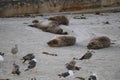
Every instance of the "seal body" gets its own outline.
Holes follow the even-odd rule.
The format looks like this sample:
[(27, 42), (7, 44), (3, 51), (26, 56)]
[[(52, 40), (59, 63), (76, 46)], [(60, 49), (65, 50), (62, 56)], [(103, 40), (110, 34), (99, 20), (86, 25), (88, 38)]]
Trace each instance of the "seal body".
[(101, 37), (96, 37), (90, 40), (90, 41), (87, 46), (88, 49), (98, 49), (105, 48), (110, 46), (111, 42), (109, 38), (105, 36), (99, 36)]
[(59, 25), (63, 24), (64, 25), (68, 25), (69, 23), (69, 19), (68, 21), (67, 17), (63, 16), (53, 16), (55, 17), (51, 17), (47, 20), (57, 21), (59, 24)]
[[(39, 20), (33, 20), (32, 23), (33, 23), (32, 27), (35, 27), (42, 30), (43, 31), (57, 34), (68, 34), (68, 33), (63, 31), (63, 29), (59, 27), (59, 23), (56, 21), (50, 21), (46, 24), (42, 24), (44, 23), (37, 21)], [(31, 25), (30, 24), (30, 26), (31, 26)]]
[(61, 36), (55, 36), (54, 38), (47, 42), (47, 44), (51, 47), (56, 47), (69, 46), (74, 45), (76, 42), (76, 37), (72, 36), (69, 36), (65, 35), (67, 36), (63, 35)]

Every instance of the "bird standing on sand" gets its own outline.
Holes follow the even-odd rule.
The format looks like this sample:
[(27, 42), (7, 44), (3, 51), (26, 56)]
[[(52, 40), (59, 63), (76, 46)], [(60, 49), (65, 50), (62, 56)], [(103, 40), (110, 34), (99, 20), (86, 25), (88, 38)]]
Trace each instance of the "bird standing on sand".
[(93, 73), (89, 76), (88, 80), (97, 80), (97, 77), (95, 73)]
[(14, 63), (13, 62), (13, 67), (12, 74), (15, 74), (20, 75), (21, 71), (20, 73), (19, 67), (20, 69), (19, 65), (18, 65)]
[(24, 64), (27, 60), (31, 60), (35, 58), (35, 55), (32, 53), (30, 53), (26, 55), (20, 60), (24, 60), (23, 62)]
[(16, 46), (11, 49), (11, 54), (12, 52), (14, 59), (15, 57), (18, 52), (18, 45), (16, 44), (14, 45)]
[(4, 60), (4, 53), (0, 52), (0, 62), (3, 62)]
[(35, 59), (31, 59), (33, 60), (30, 60), (28, 64), (29, 64), (27, 69), (24, 71), (29, 71), (27, 70), (32, 69), (36, 67), (37, 60)]
[(1, 52), (0, 51), (0, 55), (3, 56), (6, 54)]
[(58, 74), (59, 78), (63, 78), (62, 77), (64, 78), (69, 77), (74, 75), (73, 71), (71, 70), (67, 71), (69, 72), (63, 72), (65, 73)]
[(4, 61), (4, 59), (2, 55), (0, 55), (0, 63)]
[(2, 62), (4, 62), (4, 53), (0, 52), (0, 68), (2, 66)]
[(92, 52), (94, 51), (88, 51), (78, 60), (89, 59), (92, 57)]
[(70, 62), (65, 64), (67, 69), (70, 70), (80, 70), (81, 67), (79, 67), (75, 66), (76, 62), (77, 61), (74, 60), (70, 61)]

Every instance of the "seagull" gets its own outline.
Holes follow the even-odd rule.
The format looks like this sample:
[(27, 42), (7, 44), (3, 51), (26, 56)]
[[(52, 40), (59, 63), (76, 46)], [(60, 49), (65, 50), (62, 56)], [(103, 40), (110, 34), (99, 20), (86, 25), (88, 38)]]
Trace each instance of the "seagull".
[(32, 69), (36, 67), (37, 60), (35, 59), (31, 59), (33, 60), (30, 60), (28, 64), (29, 64), (27, 69), (24, 71), (29, 71), (27, 70)]
[(30, 53), (26, 55), (20, 60), (24, 60), (23, 62), (24, 64), (27, 60), (31, 60), (35, 58), (35, 55), (32, 53)]
[(71, 70), (67, 71), (69, 72), (63, 72), (65, 73), (58, 74), (59, 78), (63, 78), (62, 77), (64, 78), (69, 77), (74, 75), (73, 71)]
[(11, 49), (11, 52), (15, 57), (18, 52), (18, 45), (16, 44), (14, 45), (16, 46)]
[(1, 52), (0, 51), (0, 55), (3, 56), (6, 54)]
[(67, 69), (70, 70), (80, 70), (81, 67), (79, 67), (75, 66), (76, 62), (77, 61), (74, 60), (70, 61), (70, 62), (65, 64)]
[(4, 60), (4, 53), (0, 52), (0, 62), (3, 62)]
[(0, 63), (4, 61), (4, 59), (2, 55), (0, 55)]
[(20, 69), (19, 65), (18, 65), (14, 63), (13, 62), (13, 67), (12, 74), (15, 74), (20, 75), (21, 71), (20, 73), (19, 67)]
[(91, 73), (93, 74), (89, 76), (88, 80), (97, 80), (97, 77), (95, 73)]
[(2, 62), (4, 62), (4, 53), (0, 52), (0, 68), (2, 66)]
[(90, 59), (92, 56), (92, 52), (94, 51), (89, 51), (89, 50), (78, 60)]

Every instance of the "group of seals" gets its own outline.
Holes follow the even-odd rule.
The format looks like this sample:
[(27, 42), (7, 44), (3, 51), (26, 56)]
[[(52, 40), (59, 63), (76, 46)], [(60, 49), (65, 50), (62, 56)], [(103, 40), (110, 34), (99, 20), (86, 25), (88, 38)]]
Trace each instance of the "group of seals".
[(69, 23), (68, 19), (64, 16), (54, 16), (56, 17), (51, 17), (47, 20), (49, 20), (49, 23), (45, 25), (41, 23), (44, 21), (34, 20), (32, 21), (33, 25), (30, 25), (28, 26), (35, 27), (44, 31), (47, 32), (58, 34), (68, 34), (68, 33), (63, 31), (63, 29), (58, 26), (62, 24), (64, 25), (68, 25)]
[[(56, 36), (54, 37), (49, 41), (46, 43), (51, 47), (56, 47), (67, 46), (74, 45), (76, 42), (76, 37), (72, 36), (69, 36), (63, 35), (61, 36)], [(98, 36), (100, 37), (95, 37), (92, 39), (90, 41), (87, 46), (88, 49), (98, 49), (105, 48), (110, 46), (111, 42), (109, 38), (105, 36)]]
[[(40, 29), (46, 32), (54, 33), (59, 34), (68, 34), (67, 32), (63, 32), (63, 29), (62, 29), (58, 26), (62, 24), (64, 25), (68, 25), (69, 23), (69, 19), (68, 21), (67, 17), (63, 16), (54, 16), (47, 19), (52, 21), (46, 25), (43, 25), (42, 22), (37, 21), (39, 20), (33, 20), (32, 23), (35, 24), (31, 27), (35, 27)], [(51, 47), (58, 47), (67, 46), (74, 45), (76, 42), (76, 37), (72, 36), (64, 35), (60, 36), (56, 36), (52, 38), (52, 39), (47, 42), (47, 44)], [(88, 49), (99, 49), (109, 47), (111, 43), (110, 39), (106, 36), (99, 36), (97, 37), (93, 37), (95, 38), (91, 39), (87, 46)]]

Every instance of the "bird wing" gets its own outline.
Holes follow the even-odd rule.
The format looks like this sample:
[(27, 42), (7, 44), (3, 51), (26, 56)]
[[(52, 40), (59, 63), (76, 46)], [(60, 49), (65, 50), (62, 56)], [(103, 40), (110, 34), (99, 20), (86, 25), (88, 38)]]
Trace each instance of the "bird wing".
[(89, 59), (92, 55), (92, 53), (87, 53), (83, 55), (80, 59), (81, 60), (85, 59)]

